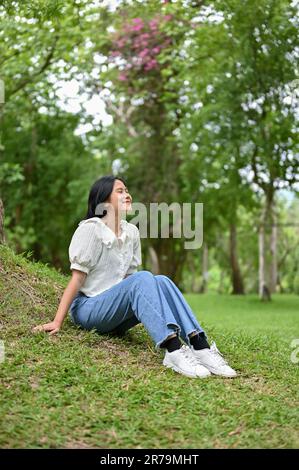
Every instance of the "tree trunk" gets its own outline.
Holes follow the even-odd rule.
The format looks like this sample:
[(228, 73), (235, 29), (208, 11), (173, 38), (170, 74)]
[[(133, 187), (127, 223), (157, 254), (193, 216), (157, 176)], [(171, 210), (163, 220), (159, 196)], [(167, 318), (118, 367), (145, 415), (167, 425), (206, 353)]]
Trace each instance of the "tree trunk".
[(271, 294), (276, 292), (277, 282), (277, 231), (276, 217), (274, 211), (273, 205), (272, 204), (271, 211), (271, 222), (272, 220), (271, 228), (271, 232), (270, 249), (271, 253), (270, 276), (270, 290)]
[(239, 266), (237, 251), (237, 233), (236, 226), (233, 222), (230, 225), (230, 262), (231, 266), (232, 288), (232, 294), (237, 295), (244, 295), (244, 286), (242, 277)]
[(281, 283), (281, 282), (279, 274), (277, 276), (277, 285), (279, 289), (279, 293), (282, 294), (284, 293), (284, 289)]
[(149, 254), (150, 261), (151, 267), (151, 272), (155, 275), (159, 274), (160, 273), (159, 260), (156, 252), (153, 246), (149, 246), (148, 250)]
[(203, 242), (203, 246), (202, 265), (202, 283), (200, 289), (200, 293), (205, 293), (207, 292), (208, 282), (208, 246), (206, 242)]
[[(22, 204), (20, 204), (16, 206), (15, 211), (15, 227), (17, 227), (20, 223), (21, 220), (23, 207)], [(16, 253), (18, 253), (22, 252), (22, 246), (18, 237), (16, 237), (15, 244), (15, 249)]]
[[(178, 288), (181, 288), (182, 272), (185, 260), (187, 255), (187, 251), (184, 247), (183, 242), (178, 243), (175, 239), (171, 238), (159, 238), (151, 245), (154, 249), (157, 256), (159, 269), (158, 274), (160, 273), (167, 276), (171, 278)], [(153, 267), (153, 271), (155, 271), (155, 267), (156, 261), (153, 259), (152, 263)]]
[(223, 284), (224, 282), (225, 274), (224, 270), (221, 270), (219, 282), (218, 288), (217, 290), (218, 294), (223, 294)]
[(261, 300), (271, 300), (270, 292), (266, 284), (265, 275), (265, 225), (266, 211), (267, 210), (263, 209), (259, 229), (259, 295)]
[(61, 259), (59, 255), (56, 251), (52, 251), (51, 255), (52, 259), (52, 265), (58, 270), (63, 268), (63, 264)]
[(191, 292), (194, 293), (198, 293), (199, 291), (199, 287), (196, 278), (196, 267), (194, 258), (195, 254), (192, 252), (190, 257), (189, 268), (192, 275), (191, 286)]

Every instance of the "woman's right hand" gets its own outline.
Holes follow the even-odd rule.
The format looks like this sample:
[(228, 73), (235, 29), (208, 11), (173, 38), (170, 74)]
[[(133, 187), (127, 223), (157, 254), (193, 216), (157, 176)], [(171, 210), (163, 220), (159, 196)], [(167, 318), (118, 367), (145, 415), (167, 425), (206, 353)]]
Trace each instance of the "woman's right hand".
[(86, 277), (86, 273), (78, 270), (72, 269), (72, 277), (67, 286), (64, 292), (62, 297), (57, 311), (53, 321), (45, 324), (36, 326), (37, 327), (32, 328), (32, 332), (45, 331), (52, 335), (58, 333), (69, 310), (70, 306), (78, 291), (83, 284)]
[(32, 329), (33, 332), (43, 331), (47, 331), (51, 335), (55, 334), (60, 330), (61, 326), (59, 323), (54, 320), (52, 322), (37, 326)]

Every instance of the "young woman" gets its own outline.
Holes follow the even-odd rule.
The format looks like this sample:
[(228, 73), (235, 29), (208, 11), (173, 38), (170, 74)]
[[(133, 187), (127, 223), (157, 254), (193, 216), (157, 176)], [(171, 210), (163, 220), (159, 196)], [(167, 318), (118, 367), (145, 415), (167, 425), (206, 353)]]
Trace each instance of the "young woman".
[[(95, 182), (91, 188), (88, 201), (88, 209), (85, 219), (81, 220), (73, 235), (69, 248), (70, 269), (72, 270), (72, 277), (62, 296), (55, 318), (52, 322), (35, 327), (32, 331), (47, 331), (51, 334), (58, 333), (69, 310), (71, 321), (87, 330), (95, 329), (100, 333), (110, 333), (119, 335), (141, 322), (154, 341), (156, 349), (165, 348), (165, 356), (162, 364), (188, 377), (206, 377), (214, 374), (229, 377), (238, 375), (226, 362), (214, 343), (210, 347), (206, 335), (180, 291), (170, 278), (164, 275), (153, 275), (150, 271), (136, 269), (141, 265), (141, 249), (139, 229), (121, 217), (131, 208), (132, 199), (122, 178), (110, 175), (101, 178)], [(180, 337), (184, 340), (185, 344), (181, 344)]]

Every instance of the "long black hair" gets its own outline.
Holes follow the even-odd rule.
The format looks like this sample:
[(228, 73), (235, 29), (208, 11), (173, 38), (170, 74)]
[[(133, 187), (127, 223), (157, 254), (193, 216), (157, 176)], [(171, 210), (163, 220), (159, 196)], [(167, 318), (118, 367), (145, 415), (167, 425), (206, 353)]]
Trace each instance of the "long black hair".
[(99, 211), (103, 213), (95, 213), (98, 205), (105, 202), (109, 197), (113, 190), (115, 180), (120, 180), (126, 185), (125, 181), (122, 177), (111, 175), (107, 175), (109, 176), (104, 176), (99, 179), (93, 183), (92, 187), (91, 187), (88, 199), (88, 209), (84, 220), (94, 217), (102, 218), (107, 214), (107, 210)]

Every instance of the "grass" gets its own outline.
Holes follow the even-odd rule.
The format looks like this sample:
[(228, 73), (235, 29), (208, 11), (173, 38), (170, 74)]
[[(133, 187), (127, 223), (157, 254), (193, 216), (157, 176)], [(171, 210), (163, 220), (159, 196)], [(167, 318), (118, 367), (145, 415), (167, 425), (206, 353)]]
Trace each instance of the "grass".
[(8, 247), (0, 246), (0, 338), (5, 344), (5, 361), (0, 364), (1, 390), (1, 418), (0, 447), (5, 448), (227, 448), (297, 448), (299, 443), (298, 428), (298, 365), (291, 361), (291, 341), (299, 336), (298, 326), (299, 298), (291, 295), (275, 296), (273, 302), (263, 305), (256, 296), (240, 297), (190, 294), (185, 296), (211, 341), (215, 339), (218, 347), (240, 375), (233, 380), (213, 376), (207, 379), (189, 379), (162, 367), (163, 351), (155, 351), (153, 342), (141, 324), (135, 327), (122, 339), (85, 331), (74, 327), (67, 318), (59, 335), (49, 336), (45, 333), (31, 334), (31, 327), (53, 318), (68, 278), (41, 263), (32, 263), (23, 256), (14, 254)]

